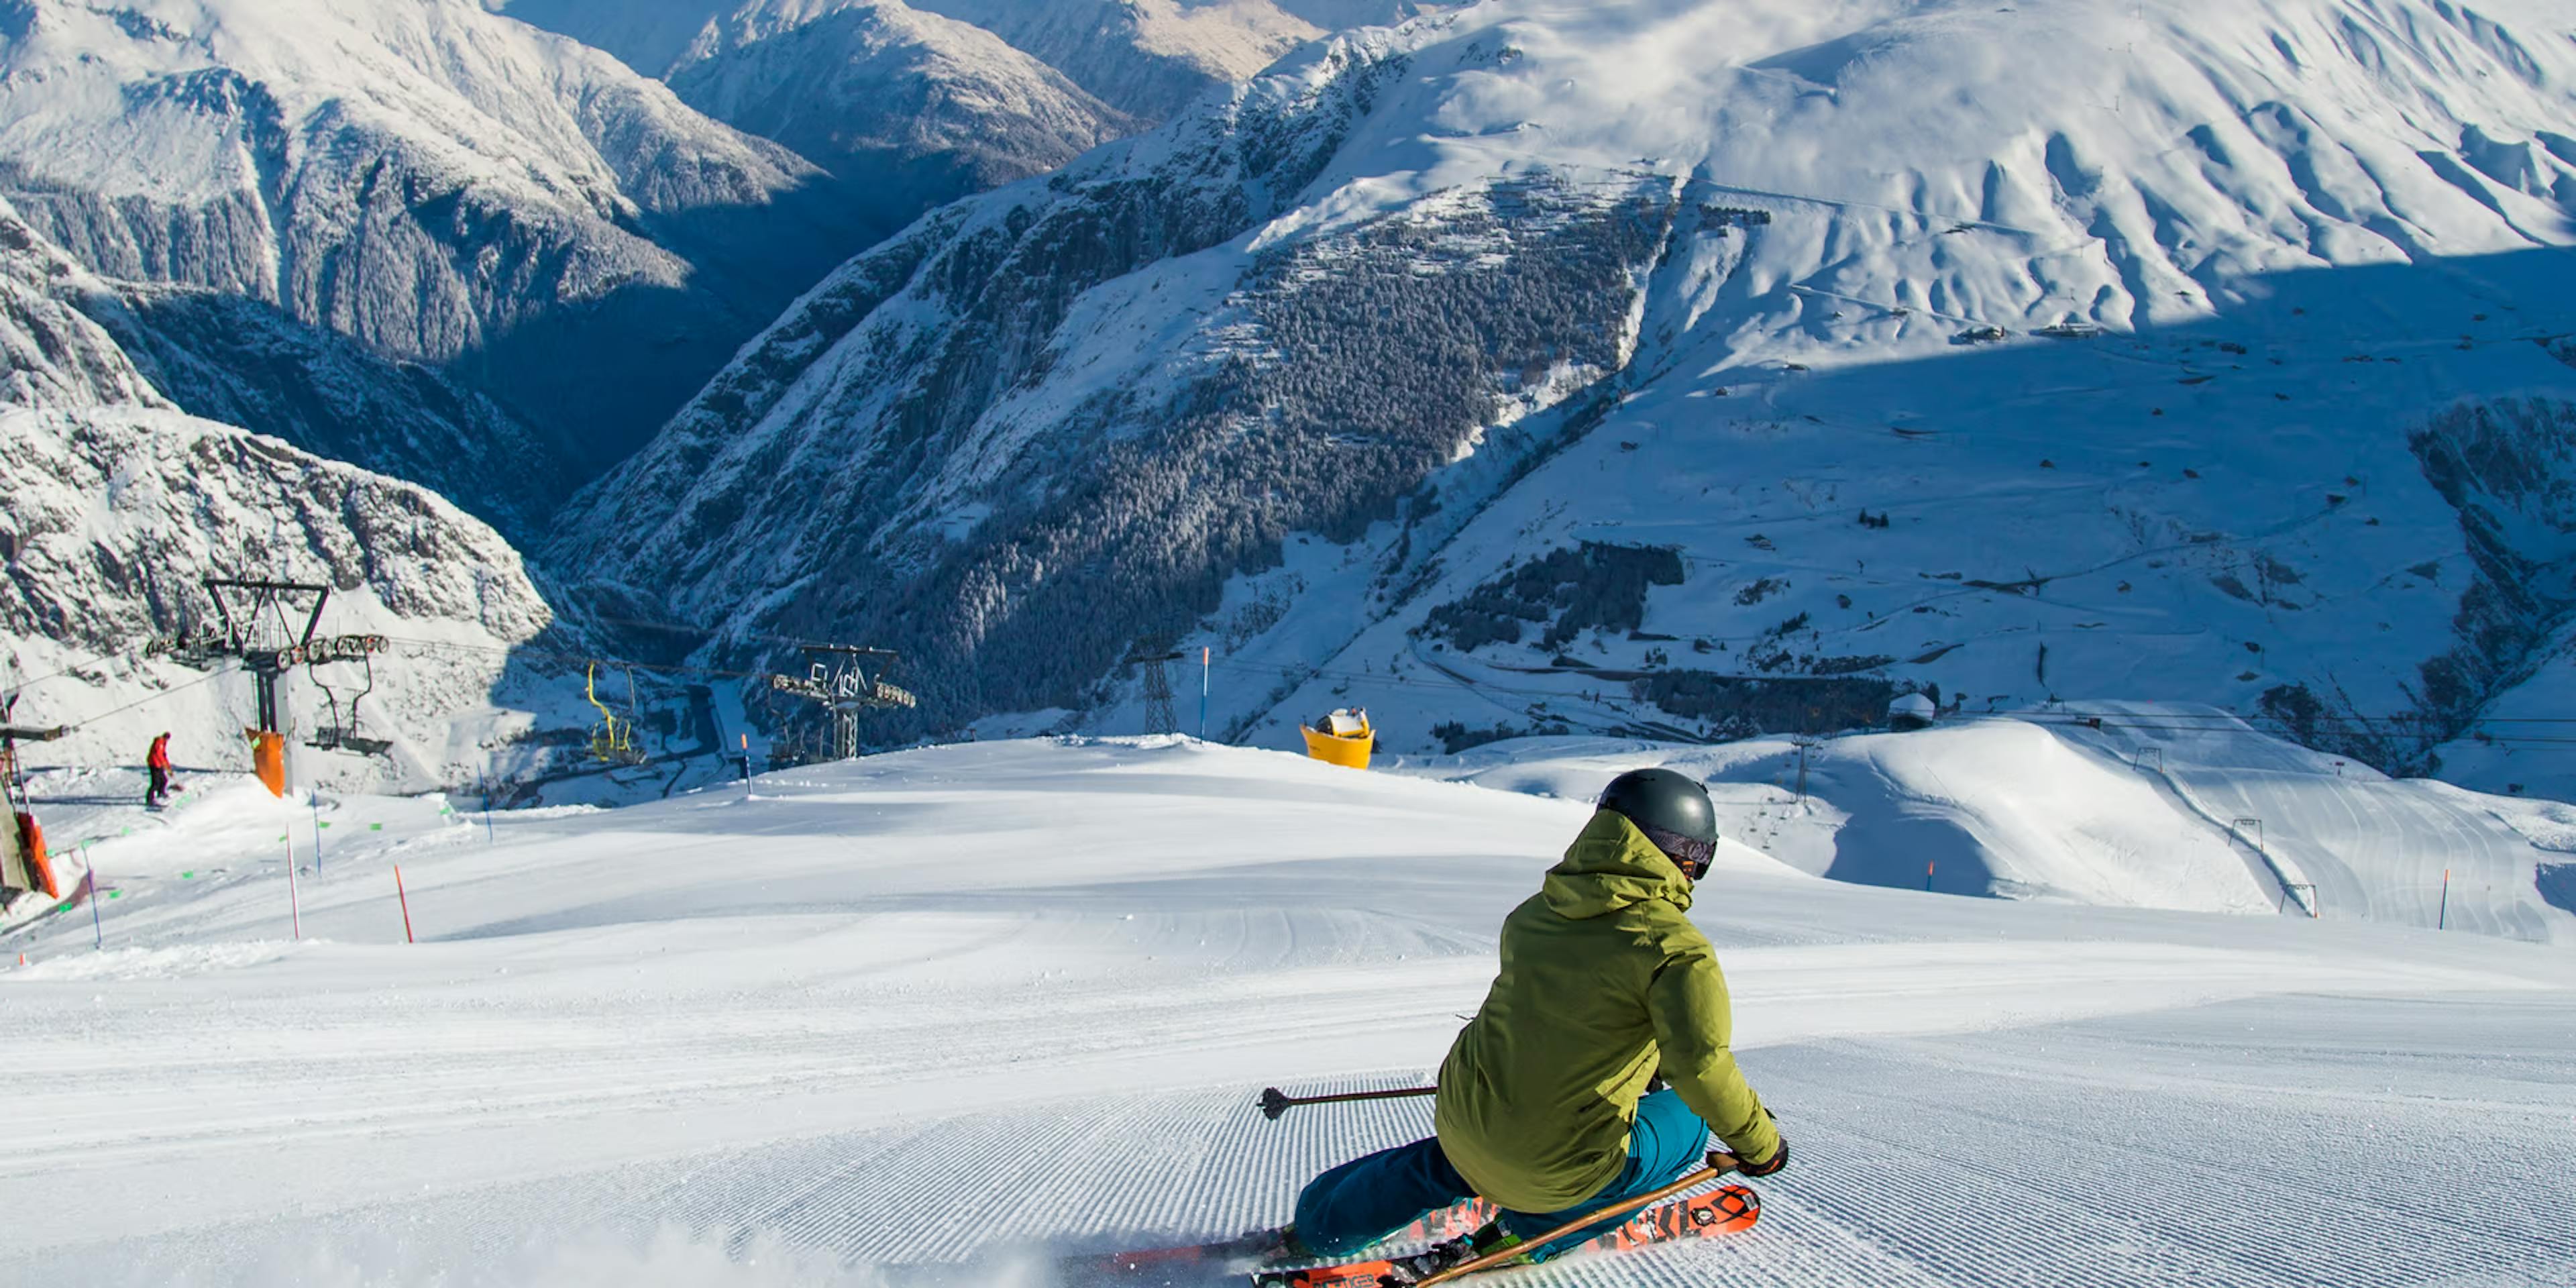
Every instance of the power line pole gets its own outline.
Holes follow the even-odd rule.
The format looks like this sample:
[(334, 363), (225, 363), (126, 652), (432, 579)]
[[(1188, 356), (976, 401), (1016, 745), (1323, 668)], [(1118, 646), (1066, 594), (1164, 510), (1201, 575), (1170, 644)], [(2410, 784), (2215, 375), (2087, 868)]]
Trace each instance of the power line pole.
[(1179, 732), (1174, 693), (1166, 664), (1181, 660), (1184, 655), (1176, 650), (1157, 654), (1138, 653), (1127, 658), (1126, 663), (1143, 667), (1144, 697), (1146, 706), (1147, 734), (1169, 734)]

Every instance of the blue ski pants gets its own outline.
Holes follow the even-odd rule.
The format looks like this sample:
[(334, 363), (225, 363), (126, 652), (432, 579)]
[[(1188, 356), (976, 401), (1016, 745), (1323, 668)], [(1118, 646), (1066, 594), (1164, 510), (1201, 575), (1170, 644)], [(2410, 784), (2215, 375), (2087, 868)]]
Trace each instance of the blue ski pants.
[[(1340, 1257), (1355, 1253), (1399, 1231), (1424, 1215), (1476, 1197), (1473, 1189), (1449, 1162), (1435, 1137), (1391, 1148), (1339, 1165), (1312, 1180), (1299, 1195), (1294, 1218), (1297, 1239), (1319, 1256)], [(1625, 1167), (1599, 1194), (1567, 1210), (1550, 1213), (1504, 1212), (1501, 1223), (1508, 1232), (1526, 1241), (1579, 1217), (1679, 1180), (1703, 1162), (1711, 1130), (1672, 1091), (1666, 1089), (1643, 1098), (1638, 1105)], [(1533, 1261), (1557, 1255), (1616, 1227), (1617, 1221), (1607, 1221), (1532, 1251)]]

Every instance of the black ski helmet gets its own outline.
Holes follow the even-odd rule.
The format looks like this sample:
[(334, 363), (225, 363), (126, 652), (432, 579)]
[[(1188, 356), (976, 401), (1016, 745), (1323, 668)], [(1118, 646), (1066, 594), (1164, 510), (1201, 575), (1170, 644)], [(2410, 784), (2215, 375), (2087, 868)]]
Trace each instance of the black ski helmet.
[(1713, 856), (1718, 835), (1714, 807), (1704, 787), (1690, 777), (1666, 768), (1632, 770), (1613, 779), (1598, 800), (1599, 808), (1623, 815), (1671, 858), (1694, 880), (1703, 875)]

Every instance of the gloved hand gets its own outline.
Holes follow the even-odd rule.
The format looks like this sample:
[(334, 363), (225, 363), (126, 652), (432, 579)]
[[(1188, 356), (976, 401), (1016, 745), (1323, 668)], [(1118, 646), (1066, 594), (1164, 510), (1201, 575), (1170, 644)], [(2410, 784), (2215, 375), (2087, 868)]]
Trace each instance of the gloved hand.
[(1758, 1178), (1772, 1175), (1784, 1169), (1789, 1163), (1789, 1149), (1785, 1137), (1781, 1137), (1778, 1149), (1770, 1158), (1759, 1163), (1739, 1158), (1737, 1171), (1740, 1175), (1750, 1178)]

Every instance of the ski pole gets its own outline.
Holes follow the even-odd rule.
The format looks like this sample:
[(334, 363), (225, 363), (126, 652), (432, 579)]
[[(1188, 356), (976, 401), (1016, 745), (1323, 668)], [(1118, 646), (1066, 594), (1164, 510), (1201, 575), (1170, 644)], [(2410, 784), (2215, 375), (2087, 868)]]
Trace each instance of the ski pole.
[(1738, 1159), (1721, 1151), (1710, 1152), (1706, 1167), (1665, 1187), (1576, 1218), (1536, 1238), (1500, 1248), (1419, 1281), (1415, 1288), (1430, 1288), (1512, 1260), (1525, 1253), (1591, 1227), (1620, 1220), (1647, 1207), (1681, 1195), (1737, 1169)]
[(1430, 1096), (1437, 1093), (1437, 1086), (1334, 1094), (1306, 1097), (1290, 1097), (1276, 1087), (1264, 1089), (1258, 1105), (1269, 1120), (1276, 1121), (1290, 1108), (1297, 1106)]

